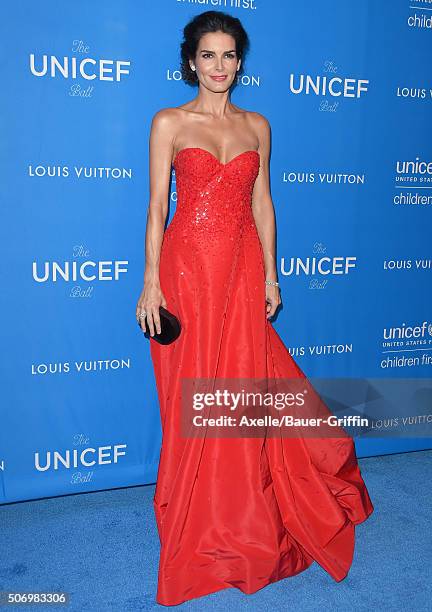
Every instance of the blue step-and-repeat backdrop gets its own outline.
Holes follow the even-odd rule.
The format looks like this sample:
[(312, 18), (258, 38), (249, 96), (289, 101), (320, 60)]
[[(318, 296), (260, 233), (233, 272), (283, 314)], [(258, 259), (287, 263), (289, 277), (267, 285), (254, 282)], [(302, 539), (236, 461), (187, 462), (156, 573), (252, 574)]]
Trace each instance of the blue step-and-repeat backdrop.
[[(373, 425), (380, 436), (355, 438), (358, 457), (432, 447), (426, 425), (431, 423), (432, 324), (430, 317), (432, 180), (431, 115), (432, 0), (339, 0), (296, 2), (289, 0), (240, 0), (225, 2), (110, 0), (64, 2), (42, 1), (10, 3), (3, 9), (1, 179), (2, 207), (2, 351), (3, 395), (0, 435), (0, 502), (6, 502), (156, 482), (161, 439), (160, 417), (148, 341), (137, 326), (134, 309), (143, 285), (145, 224), (149, 197), (149, 131), (153, 115), (161, 108), (181, 105), (197, 94), (180, 79), (179, 56), (183, 26), (198, 12), (221, 9), (241, 19), (252, 41), (244, 72), (231, 95), (235, 105), (265, 114), (272, 127), (271, 188), (277, 219), (277, 255), (283, 305), (274, 325), (293, 357), (309, 377), (367, 380), (367, 392), (355, 409), (374, 417), (373, 400), (384, 399), (382, 389), (411, 388), (400, 407), (394, 398)], [(172, 169), (170, 219), (176, 209), (175, 174)], [(412, 424), (423, 422), (426, 428), (412, 435)]]

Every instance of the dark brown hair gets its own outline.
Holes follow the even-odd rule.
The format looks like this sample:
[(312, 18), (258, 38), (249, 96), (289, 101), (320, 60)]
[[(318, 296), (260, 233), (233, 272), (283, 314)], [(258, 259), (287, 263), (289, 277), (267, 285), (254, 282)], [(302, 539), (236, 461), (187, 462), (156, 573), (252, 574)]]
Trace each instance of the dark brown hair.
[(199, 42), (202, 36), (207, 33), (220, 31), (230, 35), (234, 38), (236, 45), (236, 52), (237, 58), (242, 60), (238, 74), (242, 74), (244, 67), (244, 57), (249, 47), (249, 39), (239, 19), (220, 11), (206, 11), (195, 16), (185, 27), (183, 31), (184, 40), (181, 44), (181, 72), (183, 80), (190, 85), (196, 85), (198, 82), (196, 72), (192, 70), (189, 63), (189, 59), (194, 59), (198, 48)]

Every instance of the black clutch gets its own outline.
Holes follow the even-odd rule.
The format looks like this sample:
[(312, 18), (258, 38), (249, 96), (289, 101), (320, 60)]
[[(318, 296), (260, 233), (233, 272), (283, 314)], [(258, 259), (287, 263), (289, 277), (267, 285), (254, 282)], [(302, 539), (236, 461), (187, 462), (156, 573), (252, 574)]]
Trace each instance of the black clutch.
[[(164, 345), (170, 344), (177, 339), (181, 331), (181, 324), (177, 317), (160, 305), (159, 310), (161, 329), (160, 335), (155, 330), (155, 334), (151, 336), (149, 331), (144, 332), (144, 334), (147, 338), (152, 339)], [(148, 323), (146, 327), (148, 328)]]

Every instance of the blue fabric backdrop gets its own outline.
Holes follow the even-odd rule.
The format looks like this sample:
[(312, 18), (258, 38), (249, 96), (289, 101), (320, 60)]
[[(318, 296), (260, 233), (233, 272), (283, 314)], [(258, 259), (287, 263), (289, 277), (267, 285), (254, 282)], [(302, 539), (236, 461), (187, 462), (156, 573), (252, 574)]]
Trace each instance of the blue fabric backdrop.
[[(184, 24), (197, 13), (209, 9), (226, 10), (243, 21), (252, 42), (244, 74), (231, 96), (238, 106), (265, 114), (272, 127), (271, 186), (277, 218), (277, 255), (284, 307), (273, 324), (308, 377), (343, 377), (373, 379), (418, 379), (419, 389), (426, 389), (423, 414), (431, 413), (430, 388), (432, 325), (429, 321), (431, 262), (430, 247), (432, 190), (430, 65), (432, 4), (425, 1), (334, 0), (305, 2), (260, 0), (230, 2), (127, 1), (59, 2), (47, 1), (6, 4), (3, 15), (1, 184), (3, 221), (2, 294), (2, 366), (4, 390), (0, 437), (0, 502), (155, 482), (161, 441), (158, 406), (148, 343), (135, 322), (135, 306), (143, 284), (145, 227), (148, 202), (148, 139), (152, 115), (161, 108), (180, 105), (197, 94), (180, 79), (179, 48)], [(408, 426), (379, 439), (356, 439), (358, 456), (432, 447), (430, 437), (408, 436)], [(398, 408), (400, 416), (418, 414), (418, 407), (409, 402)], [(175, 209), (175, 177), (173, 172), (170, 219)], [(321, 263), (316, 271), (307, 266), (314, 261)]]

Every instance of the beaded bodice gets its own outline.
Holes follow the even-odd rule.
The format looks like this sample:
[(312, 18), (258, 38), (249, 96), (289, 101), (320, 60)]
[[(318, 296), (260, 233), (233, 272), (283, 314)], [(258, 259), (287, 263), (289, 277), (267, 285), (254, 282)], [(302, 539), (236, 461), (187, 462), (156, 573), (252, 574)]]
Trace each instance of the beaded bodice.
[(173, 232), (179, 232), (184, 236), (192, 233), (208, 240), (220, 233), (234, 235), (247, 224), (254, 224), (251, 206), (251, 199), (254, 183), (258, 174), (260, 163), (260, 156), (257, 150), (246, 150), (224, 164), (208, 151), (197, 147), (189, 147), (180, 150), (173, 162), (176, 179), (177, 203), (175, 214), (165, 234), (166, 238)]

